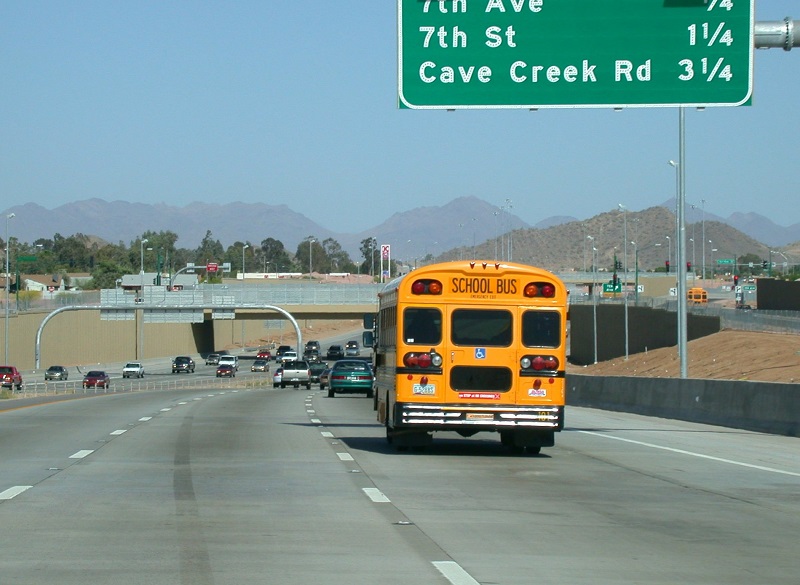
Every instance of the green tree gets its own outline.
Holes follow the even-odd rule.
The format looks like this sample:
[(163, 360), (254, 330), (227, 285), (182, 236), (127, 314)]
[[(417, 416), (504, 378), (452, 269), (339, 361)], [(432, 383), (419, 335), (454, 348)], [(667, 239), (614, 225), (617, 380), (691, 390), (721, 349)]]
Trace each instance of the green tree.
[(209, 262), (218, 261), (223, 260), (225, 251), (219, 240), (215, 240), (213, 239), (211, 230), (207, 230), (206, 234), (200, 245), (195, 251), (195, 262), (204, 265)]
[(270, 237), (263, 240), (260, 246), (260, 259), (262, 267), (266, 266), (266, 271), (277, 272), (289, 270), (292, 264), (289, 254), (285, 249), (284, 244), (279, 240)]
[(359, 250), (364, 260), (361, 265), (361, 273), (365, 274), (369, 274), (373, 276), (380, 271), (380, 252), (378, 248), (377, 240), (373, 237), (362, 239)]
[(88, 283), (87, 288), (95, 289), (112, 288), (116, 288), (116, 281), (124, 274), (128, 271), (126, 266), (118, 264), (112, 261), (102, 261), (96, 264), (95, 268), (92, 272), (92, 280)]

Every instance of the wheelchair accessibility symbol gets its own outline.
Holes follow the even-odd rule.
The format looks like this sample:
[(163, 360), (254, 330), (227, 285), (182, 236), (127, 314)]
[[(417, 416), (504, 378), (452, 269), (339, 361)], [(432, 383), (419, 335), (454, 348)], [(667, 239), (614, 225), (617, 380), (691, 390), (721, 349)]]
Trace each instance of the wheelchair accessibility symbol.
[(484, 348), (475, 348), (475, 359), (485, 359), (486, 357), (486, 349)]

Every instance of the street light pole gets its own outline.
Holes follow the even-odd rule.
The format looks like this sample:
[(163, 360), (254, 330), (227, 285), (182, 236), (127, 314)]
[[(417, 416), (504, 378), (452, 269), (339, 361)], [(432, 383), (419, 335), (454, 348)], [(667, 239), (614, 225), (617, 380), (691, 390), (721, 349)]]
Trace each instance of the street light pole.
[(309, 247), (309, 278), (311, 278), (312, 268), (312, 243), (316, 241), (314, 237), (312, 236), (308, 236), (307, 241), (308, 239)]
[(705, 271), (706, 269), (705, 258), (706, 260), (705, 249), (706, 238), (705, 235), (705, 212), (704, 210), (705, 200), (701, 198), (702, 222), (701, 232), (702, 238), (702, 278), (705, 282), (706, 275)]
[(10, 299), (9, 295), (10, 281), (10, 263), (9, 258), (10, 254), (9, 231), (9, 220), (15, 217), (14, 212), (6, 215), (5, 248), (6, 257), (5, 260), (5, 321), (4, 325), (5, 347), (5, 364), (9, 364), (9, 305)]
[(671, 252), (671, 237), (669, 236), (665, 236), (668, 241), (668, 248), (667, 269), (667, 273), (670, 273), (672, 269)]
[(597, 292), (597, 267), (596, 263), (597, 249), (593, 244), (592, 250), (593, 256), (592, 264), (593, 262), (593, 283), (592, 287), (593, 307), (593, 340), (594, 364), (598, 364), (598, 342), (597, 319), (597, 300), (596, 296)]
[[(149, 240), (145, 238), (140, 241), (140, 302), (144, 303), (144, 246)], [(137, 359), (143, 359), (143, 335), (144, 313), (142, 309), (140, 317), (141, 321), (138, 331), (137, 356)]]
[(629, 242), (634, 246), (635, 256), (635, 302), (638, 307), (638, 272), (639, 274), (638, 265), (638, 246), (635, 241)]
[(628, 241), (627, 236), (627, 208), (621, 203), (617, 205), (623, 211), (624, 225), (624, 248), (623, 252), (624, 256), (624, 276), (625, 290), (623, 294), (624, 304), (624, 316), (625, 338), (625, 359), (627, 360), (629, 356), (629, 333), (628, 310), (628, 302), (627, 287), (628, 283), (627, 278), (628, 269), (627, 256), (627, 245)]
[(244, 282), (246, 272), (245, 269), (245, 250), (250, 247), (249, 244), (243, 244), (242, 249), (242, 279)]

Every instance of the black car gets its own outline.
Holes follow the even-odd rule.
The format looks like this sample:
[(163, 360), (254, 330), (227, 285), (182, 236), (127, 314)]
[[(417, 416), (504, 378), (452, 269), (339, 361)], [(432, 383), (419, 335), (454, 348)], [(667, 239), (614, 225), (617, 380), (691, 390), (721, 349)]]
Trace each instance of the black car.
[(195, 370), (195, 364), (191, 357), (185, 356), (178, 356), (173, 360), (172, 365), (172, 373), (182, 373), (180, 372), (193, 373)]
[(311, 375), (311, 383), (320, 383), (320, 376), (328, 367), (326, 362), (319, 361), (313, 362), (309, 362), (309, 367)]
[(50, 367), (46, 370), (44, 378), (46, 381), (53, 380), (68, 380), (68, 372), (65, 367), (56, 365)]
[(274, 356), (276, 361), (281, 361), (281, 358), (284, 352), (293, 350), (292, 349), (292, 347), (288, 345), (280, 345), (276, 351)]
[(326, 356), (328, 360), (336, 360), (344, 358), (344, 348), (340, 345), (331, 345), (327, 351), (327, 356)]

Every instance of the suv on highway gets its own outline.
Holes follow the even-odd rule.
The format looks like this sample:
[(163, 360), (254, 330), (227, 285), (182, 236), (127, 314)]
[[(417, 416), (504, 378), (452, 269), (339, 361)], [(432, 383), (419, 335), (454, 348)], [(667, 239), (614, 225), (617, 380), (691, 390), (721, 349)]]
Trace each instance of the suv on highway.
[(182, 372), (193, 373), (195, 370), (195, 364), (191, 357), (185, 356), (179, 356), (173, 359), (172, 366), (172, 373), (178, 373)]
[(288, 345), (280, 345), (277, 349), (274, 355), (274, 357), (275, 361), (280, 362), (282, 357), (283, 353), (287, 351), (291, 351), (292, 347)]
[(220, 366), (224, 365), (228, 365), (232, 367), (234, 371), (238, 371), (239, 365), (239, 361), (238, 356), (230, 355), (223, 355), (219, 357), (218, 365)]
[(22, 391), (23, 380), (20, 372), (13, 366), (0, 366), (0, 385), (1, 385), (10, 389), (14, 388), (18, 391)]
[(284, 388), (288, 385), (298, 388), (303, 384), (307, 389), (311, 389), (311, 373), (309, 365), (306, 361), (295, 360), (284, 360), (281, 367), (282, 373), (280, 387)]
[(130, 377), (142, 378), (144, 375), (144, 365), (140, 362), (128, 362), (123, 368), (122, 372), (123, 378), (132, 378)]
[(205, 364), (208, 365), (216, 365), (219, 363), (220, 355), (219, 353), (211, 353), (209, 354), (208, 354), (205, 360)]

